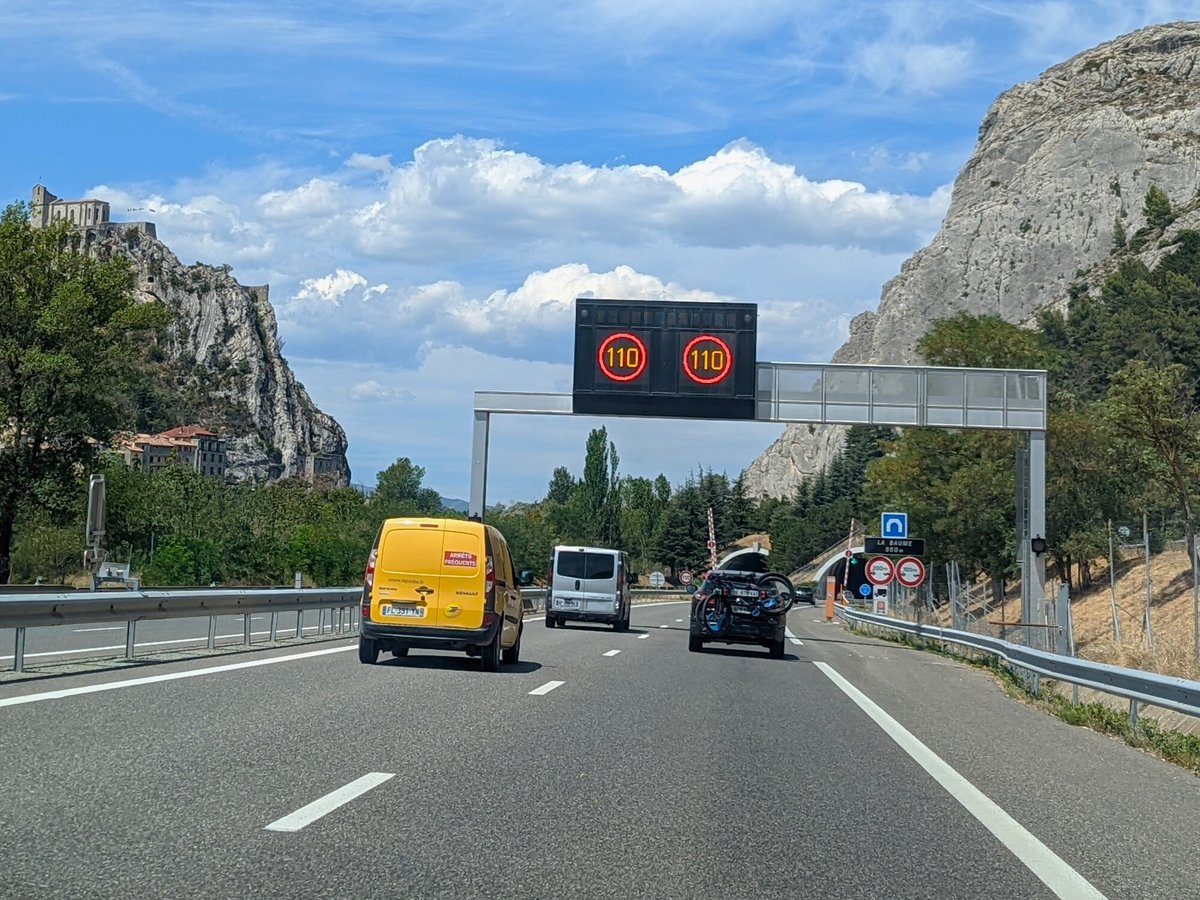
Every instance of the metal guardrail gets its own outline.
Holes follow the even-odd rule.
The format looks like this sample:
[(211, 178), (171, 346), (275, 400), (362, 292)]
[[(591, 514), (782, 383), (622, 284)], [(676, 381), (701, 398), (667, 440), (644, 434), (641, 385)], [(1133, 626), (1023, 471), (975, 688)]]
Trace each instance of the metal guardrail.
[(1131, 701), (1130, 719), (1136, 719), (1138, 702), (1200, 717), (1200, 682), (1046, 652), (984, 635), (912, 622), (855, 610), (839, 604), (835, 612), (845, 620), (903, 632), (924, 638), (962, 645), (997, 655), (1013, 665), (1052, 679), (1119, 696)]
[(244, 620), (243, 643), (250, 644), (250, 615), (257, 613), (271, 613), (270, 641), (277, 640), (277, 613), (297, 611), (296, 638), (302, 637), (304, 611), (320, 610), (319, 631), (324, 634), (326, 610), (338, 610), (337, 622), (330, 616), (331, 633), (353, 632), (362, 588), (354, 587), (319, 589), (225, 589), (69, 592), (46, 594), (0, 594), (0, 628), (15, 628), (14, 671), (24, 671), (25, 628), (73, 624), (88, 624), (121, 621), (126, 623), (126, 658), (133, 658), (136, 624), (140, 620), (209, 616), (207, 648), (215, 647), (216, 616), (242, 615)]

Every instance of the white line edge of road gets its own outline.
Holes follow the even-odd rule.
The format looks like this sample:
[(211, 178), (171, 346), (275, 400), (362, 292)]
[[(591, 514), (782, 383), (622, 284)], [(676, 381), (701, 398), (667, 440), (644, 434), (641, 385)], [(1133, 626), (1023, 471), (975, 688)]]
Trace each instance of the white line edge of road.
[(363, 776), (287, 815), (265, 826), (265, 830), (281, 832), (296, 832), (366, 792), (394, 777), (394, 773), (371, 772)]
[(565, 684), (566, 681), (552, 680), (528, 692), (531, 695), (535, 695), (539, 696), (544, 695)]
[(817, 660), (815, 665), (862, 710), (902, 749), (1009, 850), (1058, 897), (1071, 900), (1086, 898), (1105, 900), (1105, 896), (1074, 869), (970, 782), (907, 730), (896, 720), (828, 664)]
[(349, 646), (342, 646), (242, 662), (131, 679), (95, 684), (40, 693), (0, 698), (0, 708), (113, 690), (161, 682), (178, 680), (218, 673), (246, 669), (349, 651), (357, 649), (357, 644)]

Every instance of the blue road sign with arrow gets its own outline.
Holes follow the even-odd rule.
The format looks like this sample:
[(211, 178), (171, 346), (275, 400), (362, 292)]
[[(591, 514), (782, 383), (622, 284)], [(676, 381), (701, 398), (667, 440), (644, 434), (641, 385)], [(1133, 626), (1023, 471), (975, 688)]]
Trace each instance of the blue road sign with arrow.
[(870, 596), (872, 590), (872, 586), (868, 583), (864, 583), (859, 586), (859, 593), (864, 597)]
[(888, 538), (908, 538), (907, 513), (899, 512), (882, 512), (881, 517), (881, 537)]

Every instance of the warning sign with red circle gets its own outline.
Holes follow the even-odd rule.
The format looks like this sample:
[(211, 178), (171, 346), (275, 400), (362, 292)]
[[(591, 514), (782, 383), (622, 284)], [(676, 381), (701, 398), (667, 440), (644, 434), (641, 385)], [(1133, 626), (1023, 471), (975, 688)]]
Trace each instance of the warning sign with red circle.
[(869, 582), (876, 586), (885, 586), (892, 580), (895, 570), (894, 564), (888, 557), (877, 556), (870, 559), (867, 564), (865, 573)]
[(896, 562), (896, 578), (902, 586), (911, 588), (919, 586), (926, 578), (926, 568), (923, 562), (915, 557), (905, 557)]

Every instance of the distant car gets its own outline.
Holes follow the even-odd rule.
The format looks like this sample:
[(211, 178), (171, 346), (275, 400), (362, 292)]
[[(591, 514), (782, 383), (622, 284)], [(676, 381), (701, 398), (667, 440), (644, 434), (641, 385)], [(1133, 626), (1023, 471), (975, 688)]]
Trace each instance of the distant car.
[(802, 602), (816, 605), (815, 595), (812, 587), (805, 586), (796, 586), (793, 591), (795, 602)]
[(786, 614), (794, 601), (792, 583), (781, 574), (720, 570), (709, 571), (692, 598), (689, 631), (689, 652), (700, 652), (706, 643), (750, 644), (768, 647), (772, 659), (783, 659), (786, 633)]

